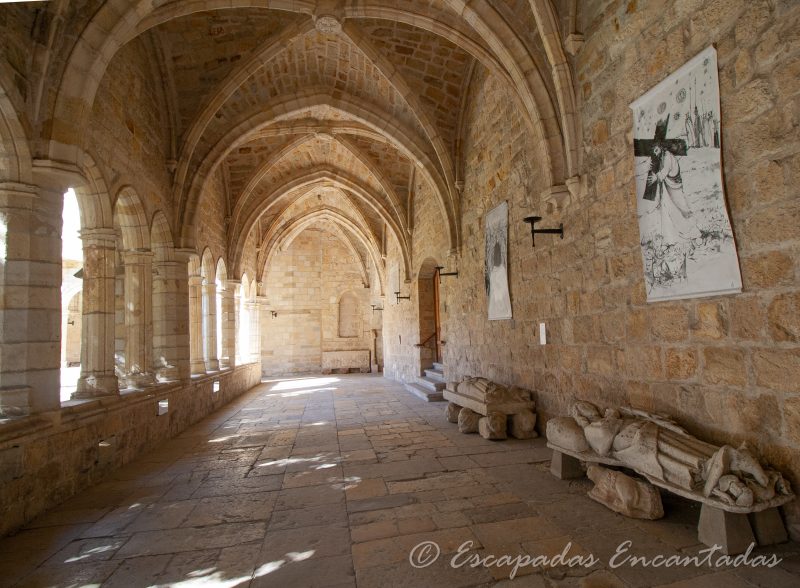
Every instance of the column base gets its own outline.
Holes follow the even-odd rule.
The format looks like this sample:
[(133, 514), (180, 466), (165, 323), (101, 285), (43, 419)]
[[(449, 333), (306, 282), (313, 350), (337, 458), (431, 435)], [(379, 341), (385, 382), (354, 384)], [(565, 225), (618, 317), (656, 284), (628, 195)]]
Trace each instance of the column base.
[(83, 375), (78, 379), (76, 391), (71, 396), (72, 399), (88, 399), (105, 396), (116, 395), (119, 393), (119, 387), (117, 375), (96, 375), (90, 374), (88, 375)]
[(205, 361), (205, 367), (207, 372), (212, 372), (220, 370), (220, 362), (216, 359), (209, 359)]
[(24, 417), (30, 415), (30, 394), (32, 390), (29, 386), (14, 386), (10, 387), (0, 388), (0, 418)]
[(205, 375), (206, 371), (206, 366), (204, 360), (192, 360), (190, 364), (190, 372), (192, 376), (199, 375)]
[(125, 383), (128, 388), (144, 388), (153, 385), (155, 381), (153, 374), (147, 373), (138, 373), (134, 374), (127, 374), (125, 377)]
[(161, 367), (156, 370), (156, 380), (159, 382), (164, 382), (175, 381), (179, 379), (179, 371), (177, 367), (169, 365)]

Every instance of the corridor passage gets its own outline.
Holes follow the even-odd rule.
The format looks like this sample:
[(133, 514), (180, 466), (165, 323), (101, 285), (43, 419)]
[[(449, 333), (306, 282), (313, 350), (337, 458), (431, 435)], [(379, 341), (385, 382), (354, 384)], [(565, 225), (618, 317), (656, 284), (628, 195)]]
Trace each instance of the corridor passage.
[[(32, 522), (18, 534), (0, 541), (0, 586), (154, 586), (299, 586), (415, 587), (420, 586), (655, 586), (708, 587), (798, 586), (800, 563), (796, 542), (755, 553), (779, 555), (783, 562), (772, 568), (647, 567), (609, 564), (619, 545), (632, 540), (630, 553), (649, 557), (693, 554), (704, 548), (696, 540), (697, 507), (664, 495), (666, 519), (654, 522), (623, 518), (588, 499), (589, 481), (558, 481), (548, 471), (550, 453), (543, 440), (490, 442), (477, 435), (464, 435), (444, 419), (444, 403), (424, 403), (393, 382), (375, 376), (335, 375), (264, 382), (217, 413)], [(569, 556), (596, 557), (594, 565), (525, 566), (509, 581), (511, 567), (469, 566), (469, 557), (528, 554), (554, 556), (568, 548)], [(424, 541), (436, 542), (442, 553), (431, 566), (416, 568), (408, 560), (413, 548)], [(434, 551), (414, 550), (418, 565)], [(468, 541), (464, 555), (451, 564), (455, 552)]]

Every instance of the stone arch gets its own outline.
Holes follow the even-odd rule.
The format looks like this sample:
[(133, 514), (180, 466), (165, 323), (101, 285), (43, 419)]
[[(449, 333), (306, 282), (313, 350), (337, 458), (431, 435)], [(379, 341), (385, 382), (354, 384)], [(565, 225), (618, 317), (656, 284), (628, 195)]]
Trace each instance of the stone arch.
[[(298, 137), (273, 154), (256, 169), (246, 182), (241, 192), (237, 197), (232, 218), (234, 224), (236, 223), (243, 207), (258, 186), (273, 168), (297, 149), (316, 138), (320, 134), (313, 130), (312, 132), (300, 133)], [(405, 225), (404, 214), (400, 211), (401, 203), (392, 185), (377, 166), (361, 153), (352, 141), (346, 138), (343, 133), (338, 133), (331, 138), (355, 157), (373, 176), (391, 202), (396, 218), (400, 220), (401, 224)]]
[[(258, 267), (264, 276), (275, 253), (279, 248), (283, 248), (310, 225), (321, 220), (327, 220), (340, 229), (345, 240), (349, 234), (361, 243), (375, 266), (382, 293), (384, 280), (379, 262), (380, 256), (378, 245), (358, 224), (341, 212), (326, 206), (305, 212), (302, 216), (291, 219), (287, 222), (275, 222), (263, 239), (258, 259)], [(368, 268), (360, 261), (362, 276), (366, 287), (369, 283)], [(356, 256), (360, 260), (360, 255), (354, 245), (348, 239), (343, 242)]]
[(224, 259), (220, 257), (217, 262), (216, 266), (215, 275), (215, 280), (219, 286), (221, 284), (224, 289), (225, 283), (228, 279), (226, 265)]
[(443, 0), (448, 6), (468, 22), (481, 38), (487, 42), (512, 79), (513, 86), (522, 101), (526, 114), (526, 118), (536, 133), (541, 142), (541, 151), (546, 164), (542, 169), (549, 185), (564, 184), (566, 170), (562, 131), (558, 124), (557, 109), (550, 97), (535, 62), (518, 36), (492, 5), (487, 2), (475, 3), (468, 0)]
[(333, 116), (352, 118), (371, 131), (381, 135), (418, 166), (420, 172), (433, 189), (447, 228), (451, 249), (458, 249), (459, 227), (447, 184), (437, 166), (426, 152), (423, 142), (413, 132), (393, 123), (391, 117), (371, 105), (365, 104), (354, 97), (340, 95), (334, 98), (330, 93), (313, 90), (302, 96), (284, 96), (243, 116), (214, 146), (202, 159), (185, 196), (181, 196), (181, 178), (187, 175), (191, 154), (182, 160), (176, 173), (176, 199), (182, 226), (181, 243), (187, 244), (193, 242), (194, 219), (200, 196), (206, 189), (215, 171), (230, 151), (246, 142), (274, 123), (286, 120), (309, 108), (323, 106), (329, 108)]
[(204, 283), (213, 283), (215, 280), (215, 265), (212, 253), (210, 247), (206, 247), (203, 251), (200, 260), (199, 275), (204, 278)]
[(80, 166), (81, 182), (73, 187), (78, 199), (82, 229), (105, 228), (112, 228), (114, 221), (114, 213), (108, 185), (99, 167), (93, 158), (85, 152), (82, 158), (82, 165)]
[[(327, 182), (353, 194), (363, 201), (372, 206), (395, 235), (399, 243), (404, 262), (406, 276), (411, 276), (411, 258), (410, 245), (404, 230), (388, 213), (382, 206), (378, 205), (376, 199), (370, 196), (369, 190), (359, 185), (353, 180), (331, 170), (320, 170), (290, 180), (282, 186), (278, 186), (264, 201), (270, 206), (278, 199), (291, 194), (295, 190), (308, 186), (312, 186), (321, 182)], [(265, 211), (264, 207), (253, 211), (244, 220), (232, 225), (234, 238), (230, 249), (234, 252), (235, 266), (239, 267), (242, 255), (243, 244), (247, 236), (259, 218)]]
[(420, 265), (417, 275), (418, 279), (425, 279), (432, 278), (436, 273), (437, 269), (439, 266), (437, 261), (432, 257), (427, 257)]
[(13, 75), (4, 63), (0, 68), (0, 181), (6, 181), (24, 183), (32, 183), (32, 163), (29, 144), (25, 129), (14, 106), (15, 102), (19, 104), (24, 103), (15, 94), (12, 99), (13, 85)]
[[(305, 0), (194, 0), (171, 3), (163, 7), (156, 7), (149, 0), (107, 0), (82, 32), (68, 58), (66, 66), (58, 84), (50, 128), (48, 158), (69, 161), (76, 155), (75, 145), (66, 145), (54, 140), (57, 130), (60, 137), (75, 137), (78, 145), (100, 83), (112, 58), (122, 46), (150, 28), (173, 19), (196, 12), (240, 7), (257, 7), (313, 15), (317, 8), (315, 3)], [(551, 185), (562, 183), (566, 172), (564, 141), (553, 104), (533, 61), (513, 31), (489, 3), (475, 3), (464, 0), (446, 0), (451, 9), (473, 28), (485, 45), (472, 42), (467, 35), (435, 15), (404, 8), (390, 8), (359, 3), (343, 8), (342, 14), (346, 19), (362, 17), (393, 20), (426, 30), (447, 39), (490, 66), (499, 63), (523, 104), (527, 120), (542, 139), (541, 144), (547, 165), (544, 170)], [(460, 244), (458, 222), (448, 228), (453, 231), (452, 240), (456, 250)], [(455, 193), (449, 193), (454, 210), (458, 205)], [(179, 172), (177, 185), (182, 185), (185, 174)], [(451, 183), (444, 183), (445, 187), (452, 189)], [(189, 220), (193, 220), (193, 212), (189, 211)]]
[(130, 187), (123, 187), (118, 194), (114, 207), (113, 214), (116, 227), (119, 229), (122, 242), (122, 250), (150, 250), (149, 226), (144, 208), (140, 198), (134, 189)]
[(172, 234), (167, 218), (163, 211), (156, 211), (152, 220), (150, 233), (151, 237), (151, 246), (154, 253), (154, 259), (157, 261), (173, 261), (176, 259)]
[(572, 177), (580, 173), (581, 139), (581, 127), (577, 112), (577, 102), (571, 70), (564, 51), (558, 16), (551, 0), (529, 0), (530, 5), (551, 67), (551, 71), (557, 96), (557, 101), (562, 129), (562, 138), (565, 155), (565, 174), (567, 178)]

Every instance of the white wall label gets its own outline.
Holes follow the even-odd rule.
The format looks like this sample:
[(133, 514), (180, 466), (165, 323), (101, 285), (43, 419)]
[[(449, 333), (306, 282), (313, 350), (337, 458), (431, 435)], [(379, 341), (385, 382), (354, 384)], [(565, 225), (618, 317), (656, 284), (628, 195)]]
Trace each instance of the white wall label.
[(546, 330), (545, 323), (543, 322), (539, 324), (539, 336), (541, 346), (546, 344)]

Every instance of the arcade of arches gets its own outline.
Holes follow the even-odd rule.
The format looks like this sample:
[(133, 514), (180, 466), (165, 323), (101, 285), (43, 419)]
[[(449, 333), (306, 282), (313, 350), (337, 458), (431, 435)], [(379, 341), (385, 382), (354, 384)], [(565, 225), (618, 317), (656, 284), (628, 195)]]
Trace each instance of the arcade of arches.
[[(411, 386), (438, 359), (447, 381), (478, 375), (535, 391), (540, 426), (578, 399), (667, 413), (710, 442), (747, 443), (800, 487), (800, 46), (800, 4), (790, 0), (398, 0), (394, 2), (318, 0), (55, 0), (0, 5), (0, 535), (6, 534), (213, 413), (266, 378), (368, 371)], [(647, 304), (636, 212), (629, 103), (712, 43), (718, 50), (725, 188), (742, 274), (742, 294)], [(503, 200), (509, 204), (508, 270), (513, 320), (488, 321), (484, 285), (484, 216)], [(566, 227), (563, 239), (542, 235), (531, 248), (529, 215)], [(792, 536), (800, 536), (800, 510), (790, 504), (784, 511)], [(547, 344), (539, 344), (539, 323), (547, 324)]]

